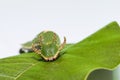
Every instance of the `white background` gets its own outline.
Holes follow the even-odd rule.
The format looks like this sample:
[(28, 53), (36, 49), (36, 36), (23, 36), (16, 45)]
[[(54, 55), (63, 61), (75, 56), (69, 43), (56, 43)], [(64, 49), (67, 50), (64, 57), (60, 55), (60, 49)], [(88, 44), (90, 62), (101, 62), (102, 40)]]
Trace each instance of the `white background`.
[(63, 40), (63, 36), (66, 36), (67, 38), (67, 42), (71, 42), (72, 43), (77, 42), (83, 39), (94, 32), (107, 24), (112, 21), (117, 21), (119, 24), (120, 20), (120, 1), (118, 0), (0, 0), (0, 58), (6, 57), (9, 56), (17, 55), (18, 53), (19, 48), (21, 47), (20, 44), (33, 39), (35, 36), (35, 35), (44, 30), (52, 30), (59, 34), (61, 38), (61, 40)]
[(118, 0), (0, 0), (0, 58), (12, 55), (17, 55), (18, 53), (19, 48), (21, 47), (20, 44), (21, 44), (28, 41), (33, 39), (38, 33), (44, 30), (52, 30), (59, 34), (61, 38), (61, 40), (63, 40), (63, 36), (66, 36), (67, 38), (67, 42), (77, 42), (83, 39), (94, 32), (107, 24), (112, 21), (117, 21), (119, 24), (120, 20), (120, 1)]

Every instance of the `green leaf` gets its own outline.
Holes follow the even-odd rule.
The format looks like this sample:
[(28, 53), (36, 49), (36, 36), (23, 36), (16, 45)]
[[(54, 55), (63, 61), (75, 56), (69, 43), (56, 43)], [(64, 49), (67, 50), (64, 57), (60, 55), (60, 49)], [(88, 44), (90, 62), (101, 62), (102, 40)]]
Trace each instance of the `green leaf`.
[[(6, 58), (0, 60), (0, 80), (86, 80), (88, 75), (94, 70), (99, 69), (106, 69), (111, 70), (117, 67), (120, 63), (120, 29), (119, 25), (115, 22), (113, 22), (107, 25), (103, 28), (90, 36), (82, 41), (72, 45), (69, 45), (62, 51), (63, 55), (62, 55), (56, 60), (52, 62), (45, 62), (41, 60), (39, 60), (39, 57), (35, 54), (34, 53), (24, 54), (17, 56)], [(77, 37), (81, 36), (79, 35), (81, 34), (77, 34)]]

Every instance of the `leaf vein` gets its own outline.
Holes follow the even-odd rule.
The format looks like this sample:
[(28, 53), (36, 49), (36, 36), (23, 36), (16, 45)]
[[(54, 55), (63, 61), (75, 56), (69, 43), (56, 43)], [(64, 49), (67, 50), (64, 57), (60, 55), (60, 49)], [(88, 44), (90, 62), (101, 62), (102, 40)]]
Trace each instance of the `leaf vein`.
[(33, 66), (37, 64), (38, 63), (34, 64), (30, 64), (32, 65), (30, 66), (25, 69), (18, 75), (14, 78), (16, 80), (17, 79), (28, 70), (33, 67)]

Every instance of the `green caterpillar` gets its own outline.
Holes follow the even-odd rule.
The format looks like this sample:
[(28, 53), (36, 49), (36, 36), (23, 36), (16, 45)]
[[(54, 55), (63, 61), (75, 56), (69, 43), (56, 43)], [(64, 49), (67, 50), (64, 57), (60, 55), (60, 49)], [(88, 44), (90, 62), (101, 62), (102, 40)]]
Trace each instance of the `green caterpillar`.
[[(46, 61), (52, 61), (56, 59), (59, 55), (61, 50), (63, 49), (65, 44), (66, 44), (66, 39), (64, 36), (64, 41), (61, 45), (60, 43), (60, 39), (58, 35), (52, 31), (44, 31), (40, 33), (38, 37), (40, 37), (37, 39), (39, 39), (37, 43), (36, 43), (33, 43), (32, 46), (33, 51), (38, 54)], [(39, 48), (36, 48), (36, 45), (37, 44), (38, 47), (39, 45), (40, 46), (40, 50)]]

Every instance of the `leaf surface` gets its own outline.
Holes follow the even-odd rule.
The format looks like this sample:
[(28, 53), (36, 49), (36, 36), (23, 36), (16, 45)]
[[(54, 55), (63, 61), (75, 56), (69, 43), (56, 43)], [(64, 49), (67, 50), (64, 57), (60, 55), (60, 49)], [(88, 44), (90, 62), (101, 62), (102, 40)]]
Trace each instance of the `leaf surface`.
[[(106, 69), (111, 70), (118, 66), (120, 63), (120, 29), (119, 25), (115, 22), (112, 22), (93, 34), (82, 41), (79, 42), (73, 45), (69, 45), (61, 52), (65, 54), (62, 55), (56, 60), (52, 62), (47, 62), (40, 60), (39, 59), (34, 53), (24, 54), (12, 57), (6, 58), (0, 60), (0, 80), (86, 80), (88, 76), (93, 70), (100, 69)], [(79, 36), (80, 36), (80, 34), (76, 34)]]

